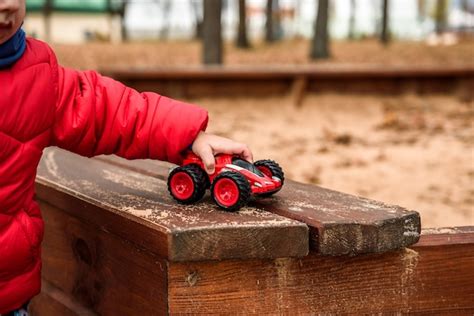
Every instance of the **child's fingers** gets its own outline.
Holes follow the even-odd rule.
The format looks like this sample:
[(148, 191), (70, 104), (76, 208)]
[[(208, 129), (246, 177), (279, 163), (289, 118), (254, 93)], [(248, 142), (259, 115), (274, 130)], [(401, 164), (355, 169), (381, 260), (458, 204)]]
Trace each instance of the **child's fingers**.
[(212, 134), (209, 143), (213, 149), (215, 154), (225, 154), (238, 155), (243, 158), (251, 162), (253, 159), (252, 153), (247, 145), (225, 138), (213, 135)]
[(253, 155), (251, 151), (248, 147), (249, 146), (244, 145), (243, 149), (241, 153), (241, 157), (250, 162), (253, 163)]
[(207, 173), (212, 175), (215, 171), (215, 161), (214, 154), (212, 148), (208, 145), (207, 144), (198, 148), (197, 152), (196, 153), (201, 159), (202, 160), (205, 167)]
[(230, 150), (229, 154), (234, 154), (238, 155), (242, 158), (250, 162), (253, 162), (253, 157), (252, 153), (246, 144), (235, 143)]
[(211, 174), (215, 172), (215, 160), (214, 155), (219, 154), (225, 154), (238, 155), (242, 158), (250, 162), (253, 162), (253, 154), (247, 145), (228, 139), (214, 135), (201, 132), (194, 141), (192, 149), (194, 153), (200, 157), (208, 173)]

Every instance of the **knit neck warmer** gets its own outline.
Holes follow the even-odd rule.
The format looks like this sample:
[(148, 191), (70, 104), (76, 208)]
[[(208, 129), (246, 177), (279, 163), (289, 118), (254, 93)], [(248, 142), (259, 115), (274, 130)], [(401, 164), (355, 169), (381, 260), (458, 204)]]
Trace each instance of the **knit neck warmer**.
[(26, 47), (26, 36), (24, 31), (20, 28), (9, 40), (4, 43), (0, 45), (0, 68), (6, 68), (11, 66), (20, 59), (25, 51)]

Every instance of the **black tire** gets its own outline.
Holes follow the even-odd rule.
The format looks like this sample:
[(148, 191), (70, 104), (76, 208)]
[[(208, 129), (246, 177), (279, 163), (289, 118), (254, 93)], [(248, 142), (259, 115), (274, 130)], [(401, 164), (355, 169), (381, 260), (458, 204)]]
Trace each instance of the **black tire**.
[[(251, 196), (251, 189), (250, 185), (248, 181), (242, 174), (236, 172), (232, 172), (223, 172), (216, 177), (213, 182), (211, 186), (211, 195), (216, 204), (221, 208), (227, 211), (236, 211), (247, 204)], [(237, 200), (234, 204), (230, 205), (225, 205), (219, 202), (219, 201), (215, 194), (215, 189), (218, 182), (223, 179), (229, 179), (235, 183), (238, 189), (239, 196)]]
[(269, 196), (274, 194), (281, 190), (285, 180), (284, 173), (282, 169), (278, 163), (272, 160), (259, 160), (254, 163), (254, 164), (257, 168), (262, 167), (264, 167), (270, 170), (272, 177), (275, 177), (281, 180), (281, 184), (280, 188), (272, 192), (260, 194), (259, 196)]
[[(178, 167), (172, 170), (168, 178), (168, 190), (173, 198), (179, 203), (184, 204), (189, 204), (194, 203), (200, 200), (204, 195), (208, 186), (209, 180), (207, 174), (199, 166), (195, 165), (185, 165), (187, 166)], [(193, 193), (189, 198), (185, 199), (181, 199), (173, 194), (171, 187), (171, 178), (180, 172), (184, 172), (190, 176), (192, 180), (194, 187)]]

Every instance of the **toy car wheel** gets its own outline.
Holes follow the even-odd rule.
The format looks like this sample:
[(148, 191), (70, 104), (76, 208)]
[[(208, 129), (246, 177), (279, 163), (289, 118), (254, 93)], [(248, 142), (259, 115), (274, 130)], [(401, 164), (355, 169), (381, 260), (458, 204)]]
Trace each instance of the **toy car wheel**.
[(274, 178), (278, 178), (281, 182), (281, 185), (279, 189), (270, 193), (262, 194), (262, 196), (268, 196), (280, 191), (284, 183), (285, 178), (284, 177), (284, 173), (282, 169), (279, 165), (279, 164), (272, 160), (259, 160), (254, 163), (254, 164), (262, 173), (271, 178), (276, 177)]
[(198, 201), (205, 195), (206, 187), (208, 181), (207, 176), (203, 170), (200, 167), (192, 165), (189, 165), (173, 169), (168, 178), (168, 190), (175, 200), (184, 204), (190, 204)]
[(251, 195), (251, 190), (250, 185), (244, 176), (235, 172), (223, 172), (216, 177), (213, 182), (211, 188), (211, 195), (218, 206), (228, 211), (235, 211), (239, 209), (247, 203)]

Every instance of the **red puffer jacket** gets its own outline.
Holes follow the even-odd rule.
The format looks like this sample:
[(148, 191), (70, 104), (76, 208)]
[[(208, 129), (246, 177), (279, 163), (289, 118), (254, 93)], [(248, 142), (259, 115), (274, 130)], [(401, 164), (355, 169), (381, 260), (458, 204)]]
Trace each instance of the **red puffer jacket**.
[(12, 68), (0, 71), (0, 314), (17, 308), (40, 292), (40, 247), (44, 226), (38, 205), (34, 200), (34, 185), (36, 169), (44, 148), (53, 145), (87, 156), (103, 154), (115, 154), (129, 159), (140, 158), (151, 158), (179, 163), (181, 157), (180, 153), (190, 145), (200, 131), (205, 129), (207, 122), (207, 112), (203, 109), (151, 93), (139, 93), (111, 79), (103, 77), (92, 71), (80, 72), (58, 66), (54, 54), (46, 44), (28, 38), (26, 53)]

